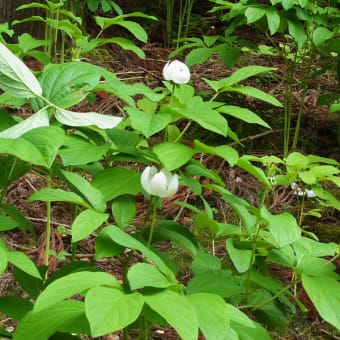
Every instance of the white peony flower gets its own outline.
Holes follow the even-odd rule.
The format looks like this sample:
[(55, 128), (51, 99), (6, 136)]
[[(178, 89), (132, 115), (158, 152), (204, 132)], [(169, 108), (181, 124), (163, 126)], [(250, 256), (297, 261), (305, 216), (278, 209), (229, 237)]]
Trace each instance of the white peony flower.
[(300, 190), (302, 189), (298, 187), (296, 183), (292, 183), (291, 186), (291, 188), (295, 191), (295, 195), (301, 196), (305, 196), (309, 198), (313, 198), (317, 197), (317, 196), (313, 190), (308, 189)]
[(177, 192), (179, 184), (178, 175), (176, 174), (172, 175), (169, 171), (163, 168), (159, 173), (154, 166), (147, 166), (143, 172), (141, 178), (141, 183), (144, 190), (149, 194), (154, 196), (158, 196), (162, 198), (167, 198), (173, 196)]
[(181, 84), (185, 84), (189, 82), (190, 78), (190, 71), (186, 64), (183, 63), (177, 60), (173, 60), (175, 61), (168, 61), (166, 65), (164, 66), (163, 71), (163, 76), (165, 80), (169, 81), (173, 81), (174, 83)]

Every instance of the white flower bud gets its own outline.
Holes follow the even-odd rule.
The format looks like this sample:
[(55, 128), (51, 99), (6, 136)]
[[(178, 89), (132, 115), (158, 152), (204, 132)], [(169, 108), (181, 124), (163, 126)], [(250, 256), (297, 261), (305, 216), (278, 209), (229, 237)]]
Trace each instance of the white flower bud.
[(292, 183), (291, 186), (291, 187), (294, 191), (295, 195), (301, 196), (305, 196), (309, 198), (313, 198), (317, 197), (317, 196), (313, 190), (307, 189), (302, 190), (302, 189), (298, 187), (296, 183)]
[(166, 65), (164, 66), (163, 71), (163, 76), (165, 80), (169, 81), (173, 81), (174, 83), (181, 84), (185, 84), (189, 82), (190, 78), (190, 71), (188, 67), (183, 63), (177, 60), (173, 60), (175, 61), (168, 61)]
[(154, 196), (158, 196), (162, 198), (166, 198), (172, 196), (177, 192), (179, 184), (178, 175), (176, 174), (172, 175), (169, 171), (163, 168), (159, 173), (154, 166), (151, 166), (146, 167), (141, 176), (141, 183), (144, 190), (149, 194)]

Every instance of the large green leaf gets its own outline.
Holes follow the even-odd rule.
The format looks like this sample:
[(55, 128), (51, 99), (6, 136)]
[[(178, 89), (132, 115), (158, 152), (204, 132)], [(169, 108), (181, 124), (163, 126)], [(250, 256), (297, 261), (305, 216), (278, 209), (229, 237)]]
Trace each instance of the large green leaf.
[(77, 242), (87, 237), (88, 236), (99, 227), (106, 221), (109, 215), (107, 214), (99, 213), (92, 209), (88, 209), (81, 212), (75, 219), (72, 225), (72, 242)]
[(171, 171), (176, 169), (180, 167), (189, 161), (195, 152), (195, 150), (185, 145), (176, 143), (165, 142), (155, 146), (152, 151), (155, 153), (167, 170)]
[(206, 340), (225, 340), (225, 336), (229, 325), (229, 309), (226, 303), (223, 298), (214, 294), (204, 293), (198, 293), (196, 294), (192, 294), (187, 297), (189, 301), (193, 307), (198, 320), (198, 325), (204, 336)]
[(68, 202), (81, 205), (87, 208), (91, 208), (89, 204), (81, 197), (75, 193), (66, 191), (62, 189), (61, 189), (44, 188), (35, 193), (31, 195), (27, 201), (29, 202), (36, 201), (52, 202), (61, 201)]
[(106, 208), (106, 204), (102, 193), (83, 177), (76, 173), (66, 171), (62, 170), (61, 173), (63, 178), (80, 192), (80, 193), (86, 197), (93, 207), (96, 210), (101, 213), (105, 212)]
[(34, 146), (31, 142), (27, 140), (22, 138), (14, 139), (0, 138), (0, 154), (6, 154), (14, 156), (29, 163), (31, 163), (45, 167), (47, 167), (46, 161), (41, 153), (38, 148)]
[(14, 265), (26, 273), (36, 278), (41, 279), (41, 276), (37, 268), (32, 260), (25, 254), (21, 252), (17, 251), (10, 251), (6, 252), (8, 262), (12, 263)]
[(214, 132), (223, 136), (227, 135), (228, 128), (228, 124), (224, 117), (218, 112), (214, 108), (220, 105), (212, 102), (203, 102), (202, 98), (196, 96), (189, 99), (186, 104), (185, 108), (175, 109), (181, 115), (196, 122), (204, 128), (210, 131)]
[(249, 250), (239, 249), (235, 248), (233, 240), (231, 238), (227, 240), (226, 245), (227, 251), (235, 267), (239, 273), (242, 273), (248, 270), (251, 264), (252, 253), (251, 250)]
[(46, 340), (56, 332), (59, 331), (63, 331), (73, 333), (89, 334), (90, 331), (88, 322), (85, 316), (85, 307), (83, 302), (77, 301), (62, 301), (52, 306), (50, 306), (48, 310), (32, 311), (25, 316), (16, 329), (13, 338), (15, 340), (27, 340), (29, 335), (29, 340)]
[(25, 120), (23, 120), (17, 124), (6, 129), (0, 132), (0, 138), (12, 138), (14, 139), (19, 137), (31, 130), (36, 128), (49, 125), (49, 120), (47, 111), (43, 108), (38, 112), (32, 115), (32, 116)]
[(170, 123), (172, 118), (170, 113), (162, 112), (155, 114), (151, 114), (147, 112), (142, 111), (135, 108), (128, 107), (126, 110), (130, 117), (131, 124), (134, 129), (143, 133), (145, 137), (149, 138), (153, 135), (162, 130)]
[(104, 229), (106, 231), (106, 235), (112, 239), (113, 241), (122, 246), (138, 250), (143, 253), (146, 257), (150, 259), (171, 282), (177, 283), (176, 279), (173, 273), (158, 255), (142, 243), (130, 235), (119, 228), (114, 226), (109, 226)]
[[(99, 67), (91, 64), (80, 62), (69, 62), (71, 63), (57, 64), (49, 64), (39, 76), (38, 78), (43, 90), (42, 95), (52, 103), (62, 108), (68, 108), (77, 104), (86, 97), (88, 91), (93, 89), (98, 83), (102, 73), (102, 69)], [(42, 103), (40, 100), (39, 105), (37, 102), (33, 102), (38, 106)]]
[(64, 130), (58, 127), (50, 126), (44, 127), (39, 127), (33, 130), (27, 132), (20, 138), (27, 140), (33, 144), (40, 152), (45, 160), (46, 163), (49, 168), (51, 167), (57, 155), (58, 150), (62, 145), (64, 141), (64, 137), (65, 135)]
[(42, 92), (41, 86), (35, 77), (25, 64), (6, 47), (0, 42), (0, 88), (12, 95), (16, 97), (20, 97), (29, 98), (36, 96), (40, 96)]
[(24, 298), (20, 296), (5, 296), (0, 298), (0, 309), (1, 313), (5, 314), (10, 317), (16, 320), (20, 321), (25, 315), (27, 313), (33, 308), (33, 304), (29, 300)]
[(210, 146), (207, 145), (197, 140), (194, 141), (195, 149), (201, 152), (210, 154), (218, 156), (224, 159), (232, 166), (234, 166), (237, 162), (239, 158), (238, 152), (234, 149), (228, 145)]
[(34, 306), (33, 312), (37, 313), (50, 307), (73, 295), (81, 293), (88, 289), (98, 286), (106, 286), (121, 289), (121, 285), (112, 275), (101, 272), (92, 272), (84, 271), (70, 274), (54, 281), (39, 295)]
[(219, 110), (217, 111), (227, 114), (251, 124), (257, 124), (263, 126), (267, 128), (271, 127), (261, 118), (256, 114), (248, 109), (243, 108), (236, 106), (225, 105), (217, 109)]
[(82, 113), (69, 111), (58, 107), (56, 109), (55, 116), (58, 121), (65, 125), (78, 127), (83, 126), (89, 126), (93, 125), (97, 126), (102, 129), (110, 129), (114, 127), (119, 124), (122, 120), (122, 118), (109, 115), (94, 113), (96, 112), (90, 112)]
[(115, 167), (113, 168), (109, 168), (102, 171), (95, 177), (92, 183), (94, 187), (98, 188), (102, 193), (106, 201), (111, 200), (121, 195), (127, 194), (134, 195), (138, 194), (142, 189), (140, 181), (140, 174), (128, 168), (121, 168)]
[(286, 212), (277, 215), (273, 215), (265, 208), (261, 209), (261, 214), (264, 219), (268, 221), (268, 227), (270, 232), (274, 238), (280, 248), (288, 245), (298, 240), (301, 236), (301, 229), (298, 225), (296, 219), (290, 214)]
[(247, 23), (250, 24), (255, 22), (262, 18), (266, 13), (265, 9), (264, 9), (260, 7), (248, 7), (245, 12), (245, 15), (247, 19)]
[(119, 227), (124, 228), (128, 226), (133, 218), (135, 217), (136, 213), (136, 202), (134, 197), (130, 195), (121, 195), (116, 198), (113, 203), (112, 208), (112, 212), (115, 219)]
[(170, 290), (166, 290), (150, 295), (144, 296), (146, 302), (150, 307), (164, 318), (178, 333), (180, 337), (184, 340), (197, 340), (198, 336), (198, 322), (196, 314), (192, 306), (186, 297), (183, 296)]
[(142, 309), (144, 303), (143, 296), (139, 293), (126, 294), (122, 291), (114, 288), (104, 287), (97, 286), (89, 290), (86, 296), (85, 302), (86, 314), (90, 324), (92, 337), (96, 337), (111, 333), (122, 329), (135, 321), (138, 317)]
[(334, 326), (340, 331), (340, 283), (332, 278), (326, 277), (310, 277), (303, 274), (302, 279), (303, 286), (322, 318)]
[(129, 281), (129, 283), (131, 290), (136, 290), (145, 287), (166, 288), (174, 285), (174, 282), (170, 282), (156, 267), (150, 264), (146, 263), (137, 263), (131, 267), (129, 271), (127, 276)]
[(235, 282), (229, 271), (221, 270), (209, 270), (198, 275), (193, 278), (189, 283), (187, 287), (187, 294), (202, 293), (209, 293), (220, 296), (223, 298), (228, 298), (240, 294), (243, 290), (238, 283)]

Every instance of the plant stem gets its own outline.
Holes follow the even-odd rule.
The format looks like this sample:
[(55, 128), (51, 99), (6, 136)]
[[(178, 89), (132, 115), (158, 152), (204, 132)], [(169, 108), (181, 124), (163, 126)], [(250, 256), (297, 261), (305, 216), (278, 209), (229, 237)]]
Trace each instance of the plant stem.
[[(295, 129), (294, 137), (293, 142), (292, 151), (295, 151), (297, 146), (302, 116), (305, 98), (306, 97), (308, 84), (311, 77), (311, 73), (312, 63), (314, 59), (315, 51), (315, 49), (313, 48), (307, 68), (303, 86), (303, 91), (299, 108), (297, 121)], [(303, 74), (306, 72), (302, 72)]]
[(12, 177), (17, 161), (17, 159), (19, 158), (15, 157), (12, 164), (9, 174), (8, 173), (6, 184), (3, 190), (2, 191), (0, 198), (0, 204), (2, 204), (4, 199), (7, 194), (9, 183)]
[[(46, 237), (45, 256), (45, 265), (48, 266), (49, 264), (49, 255), (50, 247), (51, 229), (51, 202), (47, 202), (47, 214), (46, 233)], [(48, 182), (48, 188), (51, 188), (51, 178), (50, 173), (47, 178)], [(46, 276), (48, 272), (47, 270), (46, 274)]]
[(171, 94), (170, 104), (174, 103), (173, 102), (174, 94), (176, 86), (176, 85), (174, 82)]
[[(256, 225), (254, 235), (252, 241), (252, 251), (250, 263), (250, 266), (247, 273), (246, 284), (246, 302), (248, 301), (250, 289), (251, 273), (253, 266), (255, 262), (256, 254), (256, 250), (257, 240), (260, 229), (260, 221), (258, 221)], [(264, 205), (265, 200), (270, 189), (266, 188), (263, 193), (261, 201), (259, 210), (261, 210)]]
[(156, 202), (154, 202), (153, 207), (153, 211), (152, 222), (150, 230), (149, 235), (147, 246), (149, 248), (150, 248), (152, 241), (152, 239), (154, 231), (156, 219), (156, 214), (157, 206)]
[(188, 130), (192, 123), (192, 121), (189, 121), (186, 125), (185, 127), (180, 134), (175, 140), (174, 143), (177, 143), (183, 136), (187, 130)]
[(261, 308), (265, 305), (273, 301), (280, 296), (290, 289), (292, 287), (301, 281), (302, 280), (300, 280), (292, 282), (279, 292), (275, 295), (261, 303), (252, 308), (251, 311), (252, 312), (256, 311), (256, 310)]
[(144, 233), (147, 226), (147, 224), (149, 220), (150, 215), (152, 211), (152, 203), (154, 198), (155, 197), (151, 196), (149, 202), (147, 209), (147, 210), (143, 223), (142, 228), (140, 233), (142, 237)]

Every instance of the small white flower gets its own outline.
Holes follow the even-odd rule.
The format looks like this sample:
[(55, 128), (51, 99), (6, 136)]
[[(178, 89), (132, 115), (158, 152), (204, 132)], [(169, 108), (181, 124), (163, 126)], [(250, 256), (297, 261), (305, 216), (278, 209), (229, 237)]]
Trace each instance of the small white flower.
[(313, 198), (317, 197), (317, 196), (313, 190), (308, 189), (300, 190), (302, 189), (298, 187), (296, 183), (292, 183), (291, 186), (291, 188), (295, 191), (295, 195), (301, 196), (305, 196), (309, 198)]
[(165, 80), (169, 81), (173, 81), (174, 83), (181, 84), (185, 84), (189, 82), (190, 78), (190, 71), (186, 64), (183, 63), (177, 60), (173, 60), (175, 61), (168, 61), (166, 65), (164, 66), (163, 71), (163, 76)]
[(172, 175), (169, 171), (163, 168), (159, 173), (154, 166), (147, 166), (143, 172), (141, 178), (141, 183), (144, 190), (149, 194), (154, 196), (158, 196), (162, 198), (167, 198), (173, 196), (177, 192), (179, 184), (178, 175), (176, 174)]

